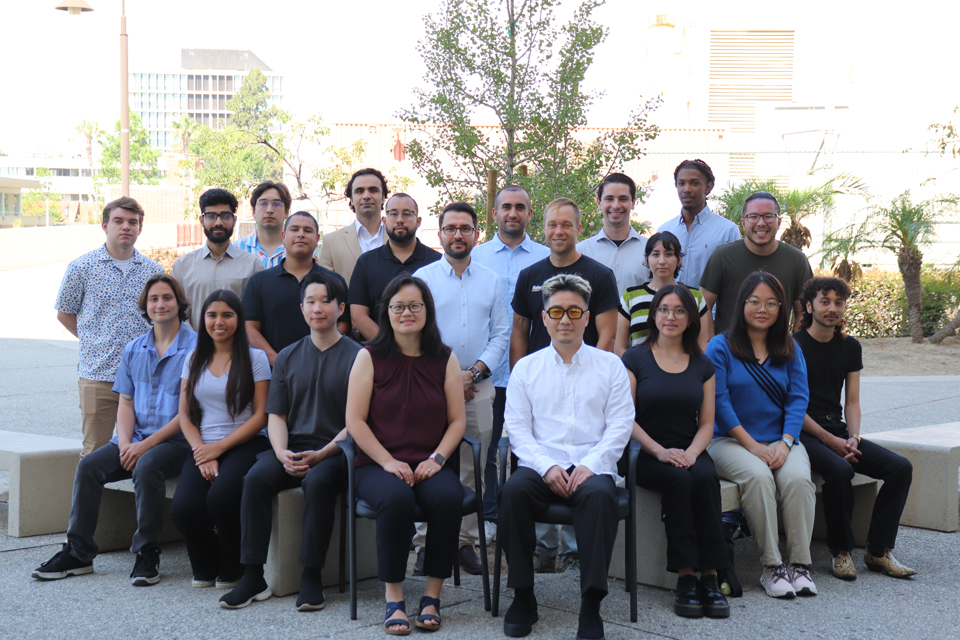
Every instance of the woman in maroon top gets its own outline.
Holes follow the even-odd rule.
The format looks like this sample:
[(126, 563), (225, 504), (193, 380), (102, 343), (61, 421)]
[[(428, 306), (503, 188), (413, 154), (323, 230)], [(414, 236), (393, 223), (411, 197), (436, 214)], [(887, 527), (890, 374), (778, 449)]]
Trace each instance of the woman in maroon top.
[(443, 343), (436, 323), (434, 301), (424, 281), (411, 276), (399, 276), (386, 287), (381, 300), (377, 336), (358, 355), (350, 376), (346, 416), (347, 429), (358, 445), (356, 482), (358, 497), (373, 505), (377, 512), (378, 578), (386, 584), (386, 613), (384, 627), (388, 634), (405, 635), (411, 632), (402, 593), (410, 541), (414, 533), (413, 509), (417, 503), (426, 512), (428, 528), (424, 572), (427, 579), (416, 625), (432, 631), (440, 628), (439, 597), (443, 580), (449, 576), (456, 556), (461, 519), (462, 489), (457, 473), (443, 465), (462, 439), (466, 423), (461, 371), (457, 358)]

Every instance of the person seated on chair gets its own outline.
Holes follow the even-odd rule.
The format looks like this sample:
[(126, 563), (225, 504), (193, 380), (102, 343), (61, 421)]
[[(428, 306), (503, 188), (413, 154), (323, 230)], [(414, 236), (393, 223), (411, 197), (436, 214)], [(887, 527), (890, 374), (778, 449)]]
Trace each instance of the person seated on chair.
[(443, 342), (437, 323), (433, 297), (423, 279), (401, 274), (387, 285), (379, 302), (378, 332), (375, 338), (359, 352), (350, 375), (347, 400), (346, 425), (357, 446), (356, 496), (373, 506), (376, 513), (378, 577), (386, 586), (386, 611), (384, 627), (389, 635), (407, 635), (410, 631), (402, 590), (411, 539), (415, 531), (414, 510), (418, 504), (425, 514), (427, 529), (424, 569), (426, 584), (416, 621), (417, 626), (432, 631), (440, 628), (439, 598), (443, 580), (449, 577), (457, 554), (464, 491), (456, 472), (444, 464), (463, 439), (466, 421), (462, 372), (457, 358)]
[[(667, 541), (667, 570), (679, 574), (674, 605), (676, 614), (687, 617), (729, 617), (730, 608), (719, 587), (716, 570), (730, 567), (721, 527), (721, 501), (719, 481), (712, 459), (705, 449), (713, 436), (716, 380), (714, 365), (699, 347), (700, 316), (696, 299), (685, 285), (669, 284), (658, 289), (651, 302), (646, 343), (628, 349), (623, 357), (636, 403), (636, 421), (633, 428), (633, 439), (640, 441), (643, 448), (637, 463), (637, 485), (643, 488), (661, 492)], [(699, 570), (702, 574), (698, 582), (695, 572)]]
[[(812, 469), (823, 477), (823, 500), (828, 546), (833, 556), (832, 574), (844, 580), (855, 580), (857, 573), (850, 554), (855, 543), (851, 525), (854, 499), (851, 481), (856, 472), (883, 481), (876, 497), (867, 538), (864, 561), (868, 568), (898, 578), (908, 578), (917, 571), (903, 565), (890, 552), (895, 546), (900, 520), (911, 485), (913, 468), (909, 460), (874, 443), (860, 438), (860, 371), (863, 367), (860, 342), (843, 332), (845, 304), (850, 295), (850, 287), (842, 279), (819, 277), (807, 282), (801, 296), (803, 329), (793, 336), (804, 352), (810, 390), (810, 399), (800, 438), (809, 455)], [(845, 385), (843, 409), (839, 400)]]
[(607, 577), (618, 528), (617, 464), (630, 438), (635, 414), (627, 372), (616, 355), (584, 344), (583, 337), (589, 319), (590, 283), (574, 274), (559, 274), (543, 282), (541, 319), (551, 338), (550, 345), (517, 361), (508, 384), (505, 423), (519, 466), (506, 483), (501, 493), (499, 533), (509, 566), (508, 587), (515, 589), (515, 598), (504, 619), (504, 633), (512, 638), (528, 635), (539, 618), (534, 590), (533, 560), (536, 520), (554, 502), (571, 506), (580, 558), (581, 605), (577, 638), (598, 639), (604, 636), (599, 604), (608, 592)]
[(266, 407), (269, 437), (273, 448), (258, 455), (257, 461), (244, 478), (241, 505), (241, 561), (244, 565), (243, 578), (238, 586), (220, 599), (222, 608), (237, 609), (271, 595), (264, 577), (272, 526), (273, 499), (282, 490), (302, 486), (304, 494), (303, 534), (299, 560), (303, 568), (300, 590), (296, 605), (299, 611), (320, 610), (324, 605), (321, 575), (333, 530), (337, 497), (345, 490), (346, 464), (337, 442), (346, 439), (345, 420), (347, 380), (361, 346), (338, 332), (337, 323), (345, 308), (346, 289), (341, 280), (327, 272), (307, 274), (300, 283), (301, 311), (310, 329), (310, 335), (281, 350), (275, 362)]

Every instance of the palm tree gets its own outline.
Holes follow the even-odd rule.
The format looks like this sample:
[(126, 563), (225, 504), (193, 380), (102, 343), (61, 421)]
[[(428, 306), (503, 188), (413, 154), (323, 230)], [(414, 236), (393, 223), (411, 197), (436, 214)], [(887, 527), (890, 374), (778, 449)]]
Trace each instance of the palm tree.
[[(86, 153), (88, 162), (88, 166), (91, 173), (91, 179), (94, 174), (93, 153), (93, 140), (99, 136), (100, 130), (97, 122), (88, 120), (82, 120), (76, 127), (76, 131), (85, 137), (86, 141)], [(97, 200), (95, 193), (90, 193), (91, 202), (96, 202)]]
[(855, 255), (864, 249), (867, 242), (867, 221), (852, 223), (846, 227), (825, 235), (821, 249), (822, 258), (820, 268), (825, 269), (828, 263), (835, 276), (851, 283), (862, 276), (862, 269), (859, 263), (853, 259)]

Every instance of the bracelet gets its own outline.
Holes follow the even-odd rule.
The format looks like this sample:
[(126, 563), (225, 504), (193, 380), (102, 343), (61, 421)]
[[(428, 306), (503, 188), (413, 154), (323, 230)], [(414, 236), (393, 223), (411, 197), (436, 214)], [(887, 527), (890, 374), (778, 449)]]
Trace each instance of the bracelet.
[(850, 436), (856, 440), (859, 445), (861, 441), (861, 436), (859, 435), (851, 435), (853, 436)]

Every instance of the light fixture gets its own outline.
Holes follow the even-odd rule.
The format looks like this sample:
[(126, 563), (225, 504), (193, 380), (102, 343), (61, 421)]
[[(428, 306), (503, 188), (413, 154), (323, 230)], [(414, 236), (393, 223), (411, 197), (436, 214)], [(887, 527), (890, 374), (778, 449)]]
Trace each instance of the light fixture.
[(93, 11), (93, 8), (88, 5), (84, 0), (65, 0), (56, 7), (57, 10), (67, 11), (69, 15), (79, 15), (83, 12)]

